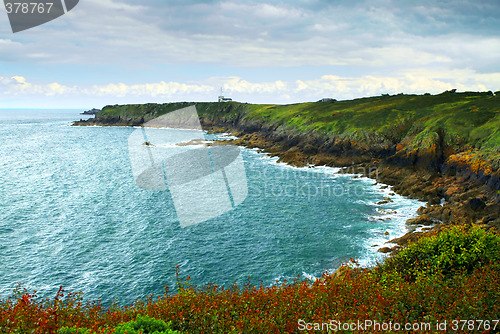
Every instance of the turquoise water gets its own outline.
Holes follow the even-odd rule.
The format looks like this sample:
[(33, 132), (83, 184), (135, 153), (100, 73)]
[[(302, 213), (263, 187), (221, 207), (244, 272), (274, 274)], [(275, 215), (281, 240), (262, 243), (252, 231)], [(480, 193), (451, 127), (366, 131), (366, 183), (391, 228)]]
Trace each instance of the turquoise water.
[[(194, 284), (202, 285), (210, 282), (219, 284), (246, 283), (249, 277), (252, 283), (268, 285), (286, 279), (319, 277), (325, 271), (331, 271), (353, 256), (367, 266), (384, 258), (374, 246), (406, 232), (404, 221), (416, 214), (416, 210), (422, 203), (393, 194), (393, 203), (379, 205), (375, 204), (389, 195), (390, 189), (383, 189), (372, 180), (337, 174), (334, 168), (291, 168), (254, 150), (242, 149), (248, 185), (248, 196), (242, 204), (220, 217), (181, 229), (169, 191), (145, 191), (137, 187), (132, 175), (127, 142), (134, 128), (70, 127), (70, 122), (81, 117), (75, 110), (56, 111), (2, 110), (0, 114), (0, 297), (6, 298), (19, 281), (27, 288), (37, 289), (42, 296), (52, 296), (60, 285), (71, 291), (83, 291), (86, 299), (100, 299), (106, 303), (116, 300), (122, 305), (151, 294), (162, 294), (165, 286), (175, 287), (175, 268), (178, 263), (182, 276), (190, 275)], [(182, 138), (186, 130), (165, 130)]]

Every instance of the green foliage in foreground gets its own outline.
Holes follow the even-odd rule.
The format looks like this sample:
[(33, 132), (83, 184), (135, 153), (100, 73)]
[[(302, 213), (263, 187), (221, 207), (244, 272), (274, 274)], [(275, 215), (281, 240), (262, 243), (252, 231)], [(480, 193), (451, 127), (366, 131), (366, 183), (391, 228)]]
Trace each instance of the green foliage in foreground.
[(430, 237), (425, 238), (418, 242), (410, 245), (392, 257), (386, 260), (386, 262), (378, 267), (376, 271), (388, 272), (392, 275), (396, 274), (401, 276), (408, 280), (414, 280), (420, 275), (443, 275), (444, 279), (452, 279), (457, 272), (463, 272), (470, 274), (475, 270), (488, 265), (500, 266), (500, 238), (497, 234), (488, 233), (484, 230), (478, 227), (455, 226), (448, 229), (443, 233)]
[(146, 316), (142, 317), (137, 315), (137, 319), (128, 323), (122, 324), (115, 328), (115, 334), (140, 334), (138, 333), (147, 334), (176, 334), (181, 332), (170, 329), (170, 325), (161, 320), (157, 320)]
[(92, 334), (92, 331), (88, 329), (83, 328), (71, 327), (63, 327), (59, 329), (57, 333), (60, 334)]
[[(171, 330), (170, 325), (161, 320), (154, 319), (147, 316), (142, 316), (138, 315), (135, 321), (132, 321), (118, 325), (114, 330), (104, 330), (100, 332), (106, 334), (110, 333), (121, 334), (179, 334), (182, 332)], [(64, 327), (58, 330), (58, 334), (90, 334), (93, 332), (91, 330), (74, 327)]]
[[(173, 329), (189, 333), (299, 333), (299, 320), (308, 323), (323, 323), (335, 320), (343, 323), (370, 320), (379, 322), (406, 323), (429, 323), (430, 329), (414, 333), (435, 333), (435, 323), (464, 319), (478, 319), (489, 320), (488, 325), (494, 331), (500, 329), (500, 325), (491, 321), (500, 318), (500, 268), (499, 264), (500, 238), (497, 234), (486, 232), (477, 227), (450, 227), (436, 235), (422, 238), (372, 270), (356, 268), (353, 264), (344, 266), (335, 274), (325, 274), (314, 282), (297, 280), (270, 287), (236, 286), (226, 289), (212, 285), (198, 288), (186, 282), (179, 282), (177, 292), (137, 302), (133, 305), (104, 307), (98, 302), (83, 303), (74, 295), (68, 294), (62, 299), (63, 289), (54, 300), (41, 300), (26, 290), (6, 300), (0, 300), (0, 333), (73, 333), (83, 334), (96, 333), (134, 333), (152, 331), (167, 332), (166, 323)], [(471, 331), (467, 328), (452, 331), (466, 334)], [(378, 332), (372, 328), (366, 332)], [(489, 331), (485, 328), (479, 332)]]

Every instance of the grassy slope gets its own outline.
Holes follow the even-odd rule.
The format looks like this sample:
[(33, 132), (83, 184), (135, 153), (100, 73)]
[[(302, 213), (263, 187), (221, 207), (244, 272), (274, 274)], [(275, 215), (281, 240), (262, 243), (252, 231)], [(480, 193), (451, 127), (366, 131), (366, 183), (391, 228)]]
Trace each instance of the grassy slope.
[(420, 146), (432, 142), (436, 132), (440, 127), (445, 130), (447, 144), (458, 148), (467, 144), (474, 147), (497, 151), (500, 146), (500, 96), (494, 96), (484, 93), (444, 93), (439, 95), (404, 95), (373, 97), (347, 101), (308, 103), (279, 106), (252, 105), (248, 118), (257, 118), (269, 124), (285, 125), (303, 132), (315, 132), (331, 136), (351, 138), (357, 140), (367, 140), (374, 136), (395, 143), (406, 141), (413, 146)]
[[(438, 95), (403, 95), (372, 97), (345, 101), (306, 103), (287, 105), (257, 105), (234, 103), (196, 103), (200, 115), (209, 119), (222, 115), (224, 119), (236, 118), (243, 115), (245, 119), (258, 120), (270, 125), (284, 125), (299, 132), (314, 132), (331, 136), (346, 137), (361, 140), (371, 134), (396, 142), (414, 138), (419, 144), (432, 137), (439, 128), (445, 129), (447, 143), (451, 145), (469, 145), (474, 147), (497, 151), (500, 146), (500, 96), (493, 96), (487, 93), (456, 93), (446, 92)], [(146, 121), (163, 114), (193, 104), (185, 102), (181, 103), (107, 106), (97, 117), (101, 119), (111, 118), (120, 116), (124, 119), (138, 119), (143, 117)]]
[[(237, 103), (196, 103), (197, 109), (201, 117), (209, 122), (213, 120), (226, 122), (238, 120), (242, 123), (264, 124), (285, 130), (293, 134), (318, 136), (346, 140), (367, 146), (379, 145), (388, 148), (396, 148), (402, 152), (411, 152), (417, 149), (431, 152), (443, 143), (447, 150), (446, 156), (459, 163), (482, 165), (476, 160), (487, 161), (490, 171), (497, 172), (500, 167), (500, 94), (494, 95), (489, 92), (478, 93), (472, 92), (463, 93), (445, 92), (437, 95), (408, 95), (382, 96), (343, 101), (318, 102), (287, 105), (257, 105)], [(108, 106), (96, 117), (102, 120), (117, 118), (127, 121), (147, 121), (165, 113), (194, 104), (183, 102), (181, 103)]]

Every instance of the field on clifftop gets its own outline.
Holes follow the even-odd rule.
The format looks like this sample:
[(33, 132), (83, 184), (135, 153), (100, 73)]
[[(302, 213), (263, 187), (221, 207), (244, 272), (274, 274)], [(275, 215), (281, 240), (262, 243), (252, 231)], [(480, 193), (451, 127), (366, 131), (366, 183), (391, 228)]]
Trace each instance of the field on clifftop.
[(497, 151), (500, 146), (500, 94), (494, 97), (492, 93), (460, 93), (446, 92), (438, 95), (405, 95), (383, 96), (344, 101), (333, 101), (280, 106), (251, 106), (247, 117), (261, 120), (267, 124), (284, 125), (298, 129), (303, 132), (314, 132), (348, 138), (369, 143), (371, 136), (390, 145), (397, 142), (419, 148), (423, 144), (430, 144), (434, 141), (433, 133), (444, 128), (446, 145), (456, 148), (467, 146)]

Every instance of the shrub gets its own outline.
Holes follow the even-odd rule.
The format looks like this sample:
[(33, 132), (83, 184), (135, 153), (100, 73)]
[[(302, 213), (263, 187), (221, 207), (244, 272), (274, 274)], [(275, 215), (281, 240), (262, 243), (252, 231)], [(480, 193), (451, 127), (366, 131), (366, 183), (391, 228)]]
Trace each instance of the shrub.
[[(199, 288), (178, 277), (177, 293), (172, 293), (166, 288), (164, 295), (136, 301), (133, 305), (104, 307), (100, 302), (81, 303), (78, 295), (67, 293), (63, 299), (61, 291), (53, 300), (43, 300), (19, 287), (18, 294), (4, 300), (0, 299), (0, 333), (54, 333), (56, 328), (67, 326), (57, 333), (77, 334), (148, 333), (176, 333), (171, 327), (187, 333), (299, 333), (298, 325), (300, 320), (310, 323), (325, 323), (333, 319), (343, 323), (369, 319), (379, 322), (436, 324), (455, 319), (497, 319), (500, 312), (500, 293), (499, 236), (474, 227), (470, 228), (454, 227), (442, 230), (441, 234), (421, 239), (373, 270), (345, 266), (335, 274), (325, 274), (314, 282), (297, 280), (268, 287), (247, 285), (227, 288), (210, 285)], [(413, 331), (409, 333), (436, 333), (434, 326), (430, 330)], [(465, 329), (456, 331), (462, 333), (471, 332)]]
[[(115, 329), (99, 331), (99, 333), (109, 334), (113, 333), (118, 334), (176, 334), (182, 332), (175, 331), (170, 328), (170, 323), (165, 323), (164, 321), (151, 318), (147, 316), (142, 316), (138, 315), (135, 321), (132, 321), (118, 325)], [(89, 329), (73, 327), (64, 327), (58, 330), (58, 334), (92, 334), (93, 332)]]
[(474, 270), (490, 264), (497, 264), (500, 259), (500, 236), (486, 231), (478, 227), (453, 226), (434, 236), (423, 238), (397, 253), (396, 255), (386, 260), (385, 264), (381, 265), (378, 270), (384, 272), (389, 272), (399, 275), (407, 280), (414, 281), (417, 276), (422, 275), (442, 275), (448, 279), (458, 272), (463, 271), (470, 274)]
[(114, 333), (119, 334), (175, 334), (180, 332), (170, 329), (170, 325), (161, 320), (154, 319), (147, 316), (142, 316), (138, 315), (135, 321), (130, 322), (122, 324), (115, 328)]

